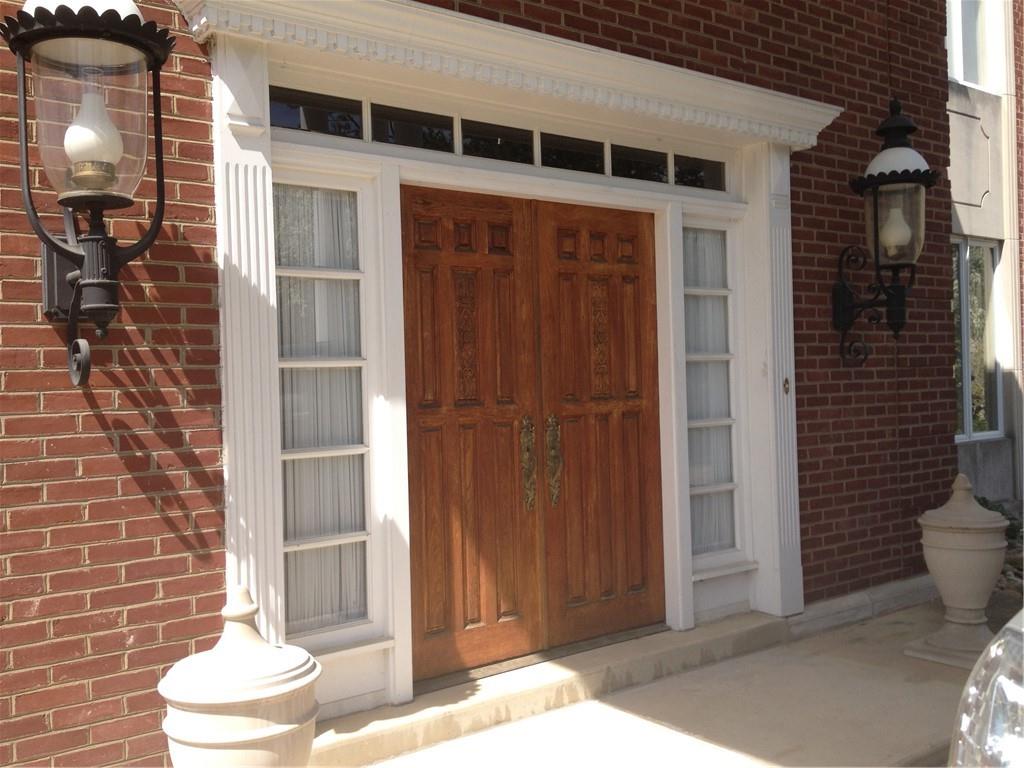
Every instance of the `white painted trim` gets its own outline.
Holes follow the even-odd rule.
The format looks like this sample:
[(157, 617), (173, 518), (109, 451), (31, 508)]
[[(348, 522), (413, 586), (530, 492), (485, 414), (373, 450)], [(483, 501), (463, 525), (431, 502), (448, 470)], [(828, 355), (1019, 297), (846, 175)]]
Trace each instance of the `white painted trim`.
[(240, 124), (252, 126), (268, 122), (266, 57), (262, 42), (235, 39), (220, 41), (213, 51), (214, 156), (216, 195), (217, 256), (221, 272), (221, 351), (224, 383), (223, 428), (225, 477), (226, 583), (247, 586), (260, 609), (257, 620), (262, 633), (272, 644), (283, 639), (283, 522), (279, 510), (281, 491), (279, 388), (276, 365), (277, 353), (276, 289), (273, 272), (273, 222), (270, 171), (270, 135), (266, 130), (236, 130)]
[[(262, 606), (261, 627), (272, 640), (284, 636), (281, 510), (281, 464), (272, 217), (271, 157), (274, 181), (356, 190), (359, 196), (361, 275), (366, 360), (356, 361), (366, 378), (369, 457), (368, 539), (374, 543), (367, 570), (369, 619), (303, 642), (322, 655), (352, 644), (394, 643), (380, 648), (387, 674), (377, 688), (347, 691), (337, 701), (405, 701), (412, 696), (411, 586), (409, 572), (409, 504), (407, 482), (407, 460), (400, 187), (403, 183), (653, 212), (655, 221), (662, 483), (667, 622), (677, 630), (694, 626), (693, 561), (691, 554), (686, 426), (684, 324), (681, 253), (683, 224), (726, 230), (731, 256), (741, 252), (771, 291), (736, 292), (737, 302), (758, 302), (756, 312), (744, 305), (745, 325), (761, 324), (764, 349), (736, 348), (748, 392), (736, 419), (761, 418), (759, 434), (776, 436), (765, 443), (793, 455), (769, 458), (758, 477), (755, 532), (745, 534), (748, 550), (738, 550), (729, 575), (702, 583), (733, 600), (773, 614), (793, 610), (792, 554), (778, 525), (796, 514), (795, 497), (773, 473), (795, 471), (795, 448), (784, 440), (792, 411), (758, 395), (762, 375), (769, 393), (778, 393), (778, 371), (791, 371), (792, 331), (788, 215), (788, 153), (795, 134), (778, 144), (750, 143), (756, 136), (777, 134), (769, 123), (720, 124), (722, 99), (762, 115), (783, 111), (790, 129), (810, 140), (838, 110), (704, 76), (531, 35), (397, 2), (316, 5), (337, 17), (398, 14), (407, 21), (373, 34), (450, 46), (475, 46), (490, 35), (545, 52), (535, 63), (571, 74), (572, 67), (587, 64), (579, 77), (601, 77), (611, 82), (599, 98), (575, 85), (546, 85), (542, 94), (495, 80), (378, 58), (377, 54), (398, 49), (372, 46), (372, 55), (345, 50), (365, 81), (415, 88), (459, 83), (453, 100), (500, 99), (555, 115), (574, 112), (628, 128), (653, 102), (621, 88), (652, 87), (645, 77), (657, 72), (666, 95), (689, 84), (688, 104), (701, 99), (700, 117), (666, 108), (644, 124), (660, 126), (672, 140), (716, 141), (729, 162), (730, 194), (512, 164), (281, 129), (267, 130), (270, 51), (287, 51), (326, 72), (335, 66), (322, 50), (333, 31), (316, 30), (317, 45), (304, 50), (293, 45), (306, 33), (251, 15), (242, 20), (234, 0), (182, 0), (191, 9), (232, 8), (225, 23), (238, 24), (215, 40), (219, 251), (224, 272), (225, 447), (229, 484), (229, 578), (251, 585)], [(431, 31), (461, 29), (466, 24), (484, 37), (431, 39)], [(242, 171), (254, 180), (244, 194), (230, 183)], [(255, 0), (240, 7), (277, 12), (281, 6)], [(264, 344), (252, 345), (250, 327), (257, 319)], [(430, 21), (423, 30), (404, 28), (409, 19)], [(751, 592), (735, 598), (733, 585), (751, 585)], [(492, 56), (503, 52), (500, 46), (479, 51)]]
[(592, 107), (665, 122), (665, 133), (672, 133), (674, 125), (721, 134), (717, 143), (771, 141), (802, 149), (815, 145), (817, 134), (841, 112), (839, 108), (727, 80), (462, 15), (398, 0), (367, 2), (291, 2), (286, 5), (274, 0), (177, 0), (196, 38), (239, 36), (346, 58), (353, 62), (404, 70), (408, 79), (453, 79), (505, 93), (508, 100), (561, 102), (560, 111)]
[(689, 472), (688, 468), (685, 387), (684, 313), (682, 302), (673, 300), (673, 296), (682, 296), (683, 278), (682, 252), (683, 248), (683, 205), (669, 204), (655, 219), (656, 296), (658, 345), (660, 439), (661, 443), (662, 514), (666, 610), (666, 624), (677, 631), (695, 626), (691, 583), (692, 569), (692, 548), (689, 518)]
[(757, 318), (748, 323), (748, 335), (758, 335), (756, 323), (763, 323), (764, 350), (748, 346), (748, 365), (760, 368), (749, 372), (750, 380), (760, 380), (759, 386), (749, 388), (747, 412), (750, 431), (767, 436), (767, 441), (747, 463), (754, 487), (763, 488), (770, 498), (752, 499), (754, 525), (752, 558), (761, 564), (753, 580), (751, 604), (755, 609), (784, 617), (803, 610), (803, 586), (801, 562), (796, 432), (794, 340), (792, 301), (792, 249), (789, 172), (789, 148), (772, 143), (744, 149), (744, 191), (751, 209), (743, 225), (745, 243), (763, 243), (764, 263), (750, 261), (749, 266), (765, 284), (766, 290), (748, 293), (745, 308)]

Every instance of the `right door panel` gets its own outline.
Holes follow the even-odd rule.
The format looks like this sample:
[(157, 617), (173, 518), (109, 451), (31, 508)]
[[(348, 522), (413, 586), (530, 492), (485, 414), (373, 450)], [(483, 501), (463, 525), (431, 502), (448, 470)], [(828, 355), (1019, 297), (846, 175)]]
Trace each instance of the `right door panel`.
[(664, 620), (664, 608), (657, 372), (657, 352), (652, 215), (564, 204), (536, 203), (540, 294), (542, 383), (545, 532), (546, 537), (548, 645), (554, 646)]

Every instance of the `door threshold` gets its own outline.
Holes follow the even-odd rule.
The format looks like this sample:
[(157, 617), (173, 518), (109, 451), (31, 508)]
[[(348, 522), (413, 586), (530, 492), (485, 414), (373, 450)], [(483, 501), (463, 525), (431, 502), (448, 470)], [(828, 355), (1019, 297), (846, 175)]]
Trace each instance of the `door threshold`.
[(414, 682), (414, 697), (428, 693), (468, 683), (521, 668), (620, 643), (667, 631), (669, 627), (664, 622), (652, 625), (626, 630), (581, 641), (465, 670), (461, 670), (436, 677)]

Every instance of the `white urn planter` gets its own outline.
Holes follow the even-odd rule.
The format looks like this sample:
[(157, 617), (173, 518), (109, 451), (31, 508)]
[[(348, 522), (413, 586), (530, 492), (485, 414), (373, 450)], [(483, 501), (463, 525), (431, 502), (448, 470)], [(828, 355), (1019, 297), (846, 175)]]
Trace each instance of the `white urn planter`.
[(167, 714), (162, 727), (168, 739), (170, 757), (175, 768), (249, 766), (307, 766), (310, 757), (318, 707), (313, 687), (322, 667), (306, 650), (293, 646), (275, 646), (266, 642), (255, 626), (256, 606), (247, 590), (240, 587), (229, 591), (228, 603), (222, 611), (226, 623), (221, 637), (213, 649), (190, 656), (173, 665), (157, 688), (167, 702)]
[(945, 608), (945, 623), (937, 632), (909, 644), (905, 650), (908, 655), (970, 669), (993, 636), (986, 624), (985, 608), (1002, 569), (1007, 545), (1005, 532), (1008, 522), (1002, 515), (982, 507), (974, 498), (971, 483), (965, 475), (959, 474), (954, 482), (951, 498), (941, 507), (927, 512), (919, 518), (925, 562), (934, 579)]

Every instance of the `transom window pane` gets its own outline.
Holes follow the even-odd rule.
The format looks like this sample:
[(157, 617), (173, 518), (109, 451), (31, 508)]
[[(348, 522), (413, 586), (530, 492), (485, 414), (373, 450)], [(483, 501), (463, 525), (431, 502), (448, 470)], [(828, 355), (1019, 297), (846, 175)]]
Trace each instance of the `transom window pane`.
[(359, 270), (356, 192), (320, 189), (309, 187), (274, 184), (275, 251), (278, 265), (289, 267), (316, 267), (349, 270)]
[(271, 86), (270, 91), (270, 117), (272, 126), (317, 132), (357, 139), (362, 139), (362, 106), (361, 101), (334, 97)]
[(467, 155), (528, 164), (534, 163), (533, 138), (533, 131), (468, 120), (461, 120), (463, 153)]
[(679, 185), (725, 191), (725, 163), (723, 162), (679, 155), (674, 156), (675, 185)]
[(600, 174), (604, 173), (604, 145), (600, 142), (592, 141), (553, 134), (541, 133), (541, 145), (542, 165), (545, 166)]
[(373, 141), (448, 152), (454, 152), (454, 139), (453, 118), (449, 116), (433, 114), (377, 104), (372, 104), (371, 109), (373, 136)]
[(323, 280), (281, 277), (278, 282), (279, 311), (278, 316), (280, 355), (282, 359), (298, 357), (340, 357), (361, 355), (359, 282), (348, 280)]
[(293, 634), (322, 629), (367, 617), (366, 560), (366, 542), (358, 542), (353, 544), (290, 552), (285, 554), (286, 604), (286, 633)]
[(666, 153), (648, 150), (612, 145), (611, 149), (612, 167), (613, 176), (666, 183), (668, 179), (668, 157)]

